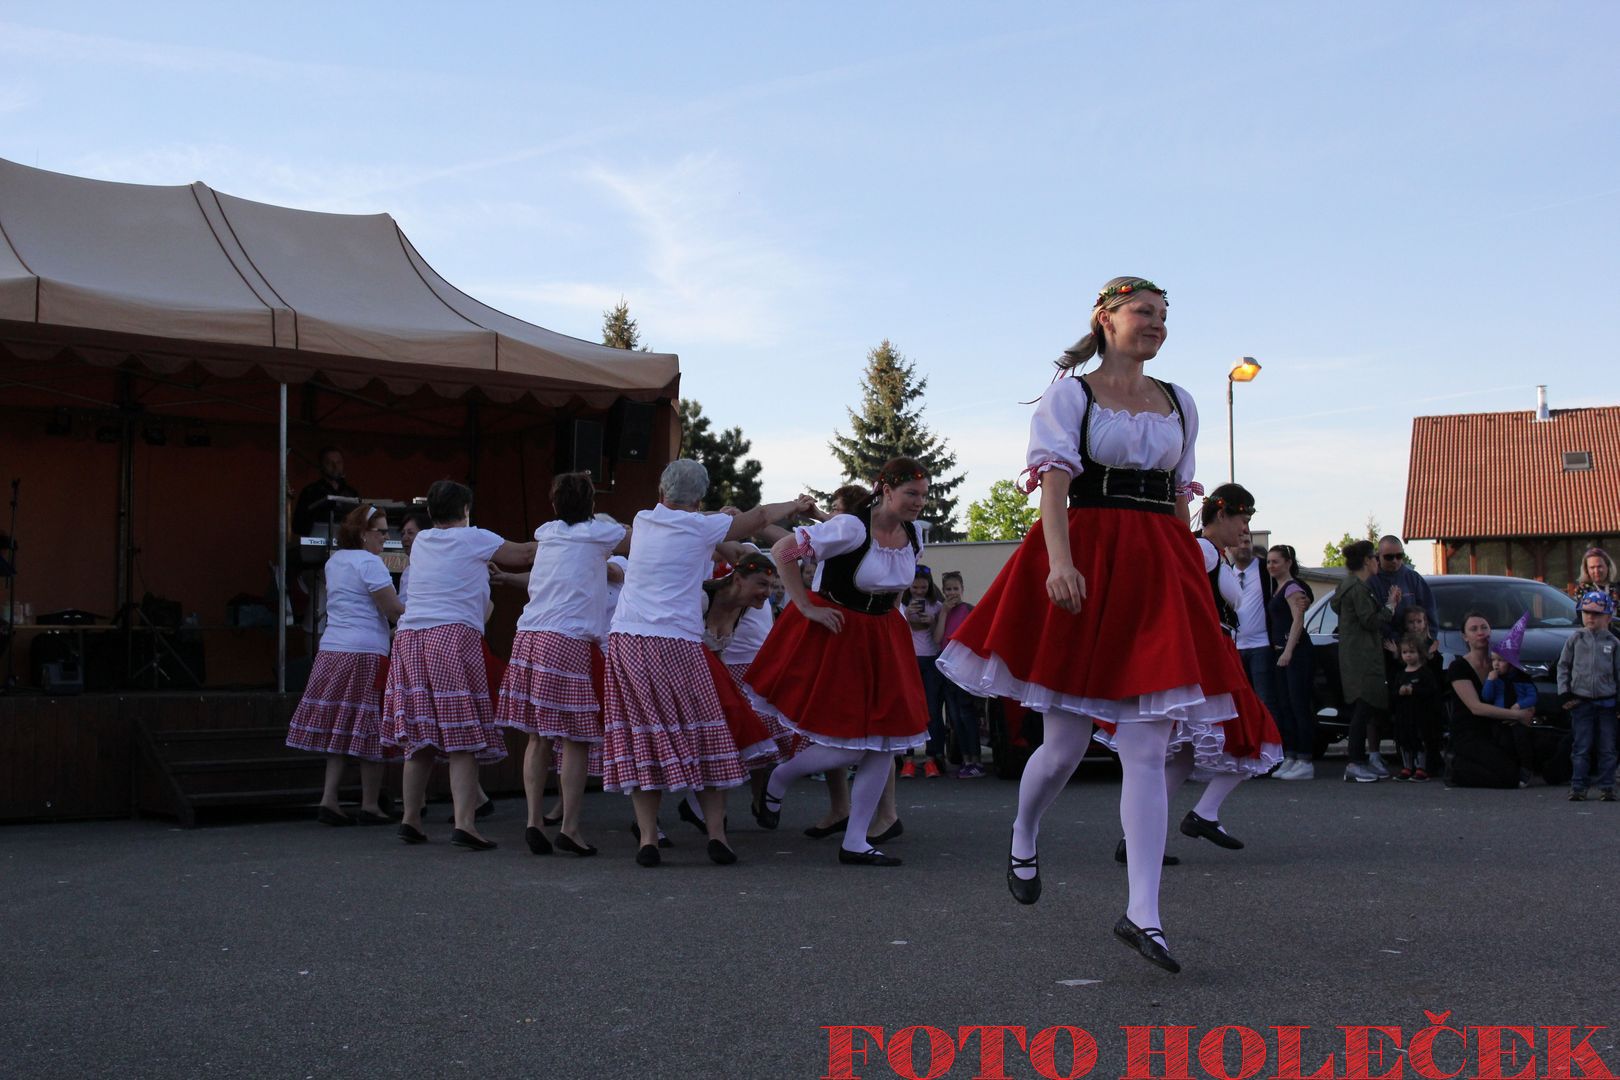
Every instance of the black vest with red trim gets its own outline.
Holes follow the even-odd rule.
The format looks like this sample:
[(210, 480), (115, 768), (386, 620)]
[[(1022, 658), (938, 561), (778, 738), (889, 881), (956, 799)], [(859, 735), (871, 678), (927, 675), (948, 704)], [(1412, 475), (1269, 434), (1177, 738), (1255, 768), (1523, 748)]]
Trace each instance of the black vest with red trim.
[[(1089, 448), (1090, 421), (1093, 404), (1092, 391), (1084, 379), (1077, 376), (1087, 400), (1077, 439), (1082, 473), (1072, 478), (1067, 500), (1071, 507), (1103, 507), (1129, 509), (1174, 515), (1177, 497), (1175, 476), (1172, 470), (1124, 468), (1097, 463), (1092, 457)], [(1184, 446), (1187, 438), (1185, 414), (1171, 384), (1154, 378), (1153, 382), (1162, 390), (1179, 423)]]
[[(857, 549), (823, 560), (818, 595), (844, 608), (867, 614), (881, 614), (893, 610), (900, 591), (881, 593), (868, 593), (856, 587), (855, 574), (863, 558), (872, 545), (871, 528), (871, 507), (867, 506), (852, 514), (863, 524), (864, 540)], [(914, 556), (920, 553), (920, 544), (914, 523), (907, 521), (902, 523)]]

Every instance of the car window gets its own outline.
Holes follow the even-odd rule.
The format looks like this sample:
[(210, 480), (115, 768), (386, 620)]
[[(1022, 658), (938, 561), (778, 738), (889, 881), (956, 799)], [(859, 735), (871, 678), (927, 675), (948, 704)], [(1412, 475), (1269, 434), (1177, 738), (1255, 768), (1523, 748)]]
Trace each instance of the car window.
[(1483, 614), (1494, 629), (1510, 628), (1527, 610), (1530, 614), (1529, 627), (1570, 627), (1578, 625), (1574, 601), (1558, 590), (1543, 583), (1525, 579), (1504, 577), (1486, 582), (1450, 585), (1430, 581), (1438, 610), (1440, 629), (1461, 631), (1463, 618), (1473, 610)]
[(1338, 614), (1332, 607), (1331, 603), (1323, 603), (1307, 622), (1306, 632), (1315, 635), (1330, 635), (1336, 633), (1338, 620)]

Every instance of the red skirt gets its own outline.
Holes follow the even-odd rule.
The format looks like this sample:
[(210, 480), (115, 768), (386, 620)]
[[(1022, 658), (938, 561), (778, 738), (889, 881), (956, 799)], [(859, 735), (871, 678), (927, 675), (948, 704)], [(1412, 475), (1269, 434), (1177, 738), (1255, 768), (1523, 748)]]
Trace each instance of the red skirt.
[(385, 657), (369, 653), (318, 651), (305, 691), (290, 721), (286, 746), (318, 753), (350, 756), (369, 761), (382, 761), (386, 755), (381, 742), (381, 692), (377, 682), (378, 673), (388, 665)]
[(603, 788), (616, 791), (727, 788), (743, 784), (749, 777), (728, 726), (708, 661), (709, 650), (699, 641), (615, 633), (608, 636), (604, 705)]
[(1087, 595), (1077, 615), (1052, 604), (1045, 589), (1049, 566), (1043, 531), (1038, 522), (945, 648), (937, 664), (947, 676), (974, 695), (1009, 697), (1036, 711), (1062, 710), (1090, 716), (1106, 729), (1116, 723), (1167, 718), (1182, 722), (1220, 723), (1236, 715), (1233, 694), (1248, 686), (1241, 664), (1219, 623), (1198, 544), (1176, 516), (1124, 509), (1079, 508), (1068, 511), (1072, 559), (1086, 583)]
[[(784, 762), (790, 759), (809, 743), (805, 738), (783, 725), (778, 717), (769, 714), (761, 715), (756, 709), (755, 713), (765, 725), (775, 746), (775, 761)], [(745, 677), (750, 665), (746, 663), (725, 665), (732, 682), (739, 692), (746, 694)]]
[(545, 631), (521, 631), (515, 637), (511, 659), (500, 687), (495, 714), (496, 724), (539, 736), (596, 744), (602, 742), (601, 696), (602, 651), (595, 643)]
[[(745, 691), (761, 717), (772, 718), (813, 742), (845, 748), (899, 753), (926, 742), (927, 706), (910, 631), (903, 617), (896, 610), (874, 616), (840, 608), (844, 616), (843, 629), (836, 634), (804, 617), (793, 605), (776, 622), (746, 675)], [(834, 606), (812, 594), (816, 606)]]
[(486, 665), (487, 650), (478, 631), (461, 624), (449, 624), (423, 629), (409, 629), (396, 632), (383, 704), (382, 744), (397, 747), (408, 757), (432, 747), (442, 754), (465, 752), (474, 753), (480, 763), (498, 762), (506, 757), (504, 734), (496, 727)]
[(704, 651), (720, 704), (725, 714), (727, 726), (743, 760), (752, 768), (772, 764), (777, 758), (777, 749), (770, 730), (733, 681), (731, 674), (713, 651), (705, 647)]

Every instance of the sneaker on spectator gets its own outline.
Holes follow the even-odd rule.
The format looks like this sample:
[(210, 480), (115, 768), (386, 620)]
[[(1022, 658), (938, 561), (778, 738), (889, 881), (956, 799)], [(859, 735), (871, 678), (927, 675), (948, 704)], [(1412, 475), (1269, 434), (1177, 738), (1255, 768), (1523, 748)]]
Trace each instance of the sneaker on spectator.
[(1372, 769), (1367, 763), (1351, 762), (1345, 767), (1344, 780), (1360, 783), (1375, 783), (1380, 779), (1379, 774)]
[(1392, 779), (1402, 782), (1412, 781), (1414, 774), (1412, 769), (1403, 766), (1401, 770), (1393, 775)]
[(1281, 780), (1288, 780), (1297, 778), (1299, 762), (1297, 759), (1287, 759), (1279, 767), (1270, 774), (1272, 779)]
[(978, 778), (984, 776), (983, 767), (976, 763), (966, 763), (961, 767), (956, 775), (958, 779)]
[(1426, 782), (1430, 780), (1429, 775), (1423, 768), (1414, 770), (1411, 778), (1413, 782)]
[(1616, 794), (1614, 788), (1602, 788), (1600, 794), (1599, 801), (1606, 802), (1612, 802), (1616, 801)]
[(923, 774), (925, 778), (932, 778), (941, 776), (941, 770), (934, 760), (932, 758), (925, 760)]
[(1374, 751), (1369, 754), (1366, 764), (1377, 775), (1377, 779), (1386, 779), (1391, 777), (1391, 772), (1384, 762), (1380, 753)]
[(1568, 797), (1568, 801), (1577, 802), (1585, 801), (1587, 796), (1585, 789), (1572, 789)]
[(912, 760), (908, 758), (903, 763), (900, 769), (899, 778), (915, 778), (915, 766)]

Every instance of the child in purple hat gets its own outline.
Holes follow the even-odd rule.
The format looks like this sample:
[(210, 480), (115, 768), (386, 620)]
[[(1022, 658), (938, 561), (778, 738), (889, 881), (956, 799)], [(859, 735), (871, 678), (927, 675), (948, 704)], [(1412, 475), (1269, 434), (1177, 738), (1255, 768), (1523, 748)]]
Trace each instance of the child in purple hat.
[(1520, 662), (1523, 639), (1530, 617), (1527, 611), (1515, 623), (1506, 636), (1491, 652), (1491, 670), (1484, 680), (1480, 696), (1483, 702), (1502, 708), (1522, 707), (1533, 710), (1538, 700), (1538, 692), (1534, 684), (1522, 669)]
[(1566, 640), (1557, 665), (1558, 691), (1571, 720), (1572, 760), (1571, 801), (1585, 801), (1588, 784), (1590, 753), (1595, 739), (1598, 751), (1598, 785), (1602, 801), (1615, 801), (1616, 736), (1620, 721), (1617, 711), (1617, 696), (1620, 692), (1620, 642), (1608, 630), (1614, 611), (1614, 599), (1606, 593), (1594, 590), (1581, 595), (1579, 605), (1583, 627)]

